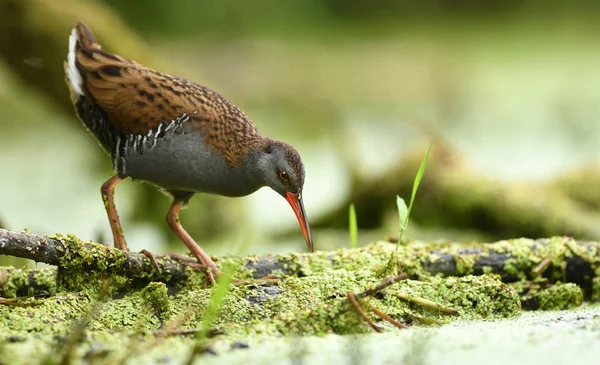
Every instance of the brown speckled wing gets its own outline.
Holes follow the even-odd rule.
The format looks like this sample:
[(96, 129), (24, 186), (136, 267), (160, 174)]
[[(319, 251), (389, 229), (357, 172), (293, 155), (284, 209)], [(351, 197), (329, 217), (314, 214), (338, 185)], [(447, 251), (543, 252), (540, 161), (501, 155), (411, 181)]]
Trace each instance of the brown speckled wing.
[[(122, 132), (136, 134), (145, 134), (160, 123), (174, 119), (184, 113), (191, 115), (197, 108), (190, 95), (184, 92), (184, 82), (155, 72), (131, 61), (99, 51), (80, 51), (77, 55), (77, 65), (79, 69), (84, 71), (85, 90), (89, 97), (107, 113), (110, 119), (110, 123)], [(213, 111), (199, 109), (197, 114), (203, 112), (202, 119), (214, 119)]]
[(219, 94), (205, 87), (180, 78), (157, 72), (129, 60), (105, 52), (99, 49), (80, 50), (77, 54), (77, 67), (84, 76), (85, 90), (86, 96), (101, 107), (107, 114), (112, 125), (121, 132), (129, 134), (146, 134), (160, 123), (168, 122), (186, 113), (190, 118), (193, 128), (204, 135), (209, 145), (223, 153), (231, 166), (240, 164), (249, 149), (265, 147), (267, 142), (250, 119), (241, 110)]

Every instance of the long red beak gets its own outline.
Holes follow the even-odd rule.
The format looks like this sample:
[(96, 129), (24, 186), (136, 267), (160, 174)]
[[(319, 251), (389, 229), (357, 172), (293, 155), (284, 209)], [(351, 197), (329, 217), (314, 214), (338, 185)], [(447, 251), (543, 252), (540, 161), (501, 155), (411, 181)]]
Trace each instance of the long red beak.
[(286, 199), (292, 208), (298, 220), (305, 238), (309, 251), (313, 253), (313, 243), (309, 225), (302, 199), (301, 192), (299, 192), (296, 194), (289, 192), (286, 195)]

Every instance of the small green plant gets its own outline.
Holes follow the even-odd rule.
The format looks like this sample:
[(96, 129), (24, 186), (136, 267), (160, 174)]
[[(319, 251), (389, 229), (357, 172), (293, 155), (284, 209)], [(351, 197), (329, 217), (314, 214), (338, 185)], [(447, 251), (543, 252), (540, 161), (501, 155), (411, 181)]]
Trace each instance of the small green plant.
[(211, 328), (220, 311), (221, 306), (230, 290), (229, 284), (231, 284), (236, 268), (232, 266), (232, 267), (225, 268), (222, 275), (218, 278), (215, 286), (212, 291), (212, 295), (201, 325), (200, 331), (197, 332), (197, 339), (200, 340), (207, 338)]
[(408, 227), (409, 218), (414, 202), (417, 191), (423, 176), (425, 172), (426, 167), (429, 156), (433, 143), (431, 143), (425, 156), (421, 163), (416, 176), (413, 183), (412, 191), (411, 196), (408, 207), (407, 206), (404, 199), (397, 195), (396, 200), (399, 218), (400, 227), (399, 232), (398, 242), (401, 244), (404, 233)]
[(349, 233), (351, 241), (351, 247), (353, 248), (357, 248), (358, 234), (358, 230), (356, 212), (354, 204), (350, 204), (349, 211)]
[(424, 158), (423, 159), (418, 170), (415, 178), (413, 182), (413, 186), (411, 196), (408, 207), (407, 206), (404, 199), (397, 195), (396, 200), (399, 218), (400, 228), (399, 227), (398, 245), (380, 274), (387, 275), (398, 275), (398, 266), (396, 265), (398, 248), (402, 243), (404, 233), (407, 228), (411, 211), (413, 206), (416, 194), (421, 181), (424, 174), (429, 156), (433, 143), (431, 143)]

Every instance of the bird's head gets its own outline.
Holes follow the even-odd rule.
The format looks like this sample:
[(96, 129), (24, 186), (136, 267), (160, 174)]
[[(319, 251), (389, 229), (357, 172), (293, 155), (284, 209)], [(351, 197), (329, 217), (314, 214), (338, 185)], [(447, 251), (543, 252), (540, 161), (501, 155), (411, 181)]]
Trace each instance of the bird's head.
[(313, 251), (313, 243), (309, 225), (304, 206), (302, 192), (305, 174), (304, 167), (300, 156), (296, 150), (290, 145), (279, 141), (271, 141), (258, 161), (258, 170), (264, 185), (268, 186), (285, 198), (292, 208), (298, 220), (305, 238), (308, 247), (311, 252)]

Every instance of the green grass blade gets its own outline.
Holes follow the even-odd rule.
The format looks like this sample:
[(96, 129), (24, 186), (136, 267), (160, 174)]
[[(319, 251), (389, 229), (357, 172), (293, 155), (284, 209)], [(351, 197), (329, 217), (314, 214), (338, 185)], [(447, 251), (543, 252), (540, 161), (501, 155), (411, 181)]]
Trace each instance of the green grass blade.
[(400, 205), (399, 200), (400, 199), (404, 205), (406, 205), (403, 199), (397, 196), (397, 202), (401, 225), (399, 234), (398, 243), (402, 242), (403, 235), (407, 228), (409, 220), (410, 215), (418, 189), (425, 172), (427, 163), (433, 144), (433, 141), (429, 147), (425, 156), (421, 162), (415, 178), (413, 182), (413, 186), (411, 196), (407, 210), (404, 219), (402, 219), (401, 213), (405, 213), (401, 209)]
[(410, 213), (418, 188), (424, 175), (427, 163), (433, 144), (433, 142), (432, 142), (429, 147), (427, 152), (424, 158), (421, 163), (414, 181), (413, 183), (413, 187), (408, 212)]
[(198, 332), (197, 337), (200, 339), (206, 338), (211, 328), (219, 313), (221, 306), (230, 290), (229, 285), (231, 284), (235, 270), (232, 266), (225, 270), (221, 276), (217, 279), (216, 284), (212, 291), (210, 302), (203, 319), (200, 331)]
[(398, 212), (400, 227), (402, 228), (404, 227), (404, 223), (408, 215), (408, 208), (404, 199), (397, 195), (396, 200)]
[(353, 248), (357, 248), (358, 234), (358, 230), (356, 212), (354, 204), (350, 204), (349, 211), (349, 231), (351, 242), (351, 247)]
[(238, 268), (232, 265), (223, 269), (222, 275), (217, 278), (216, 283), (212, 290), (212, 293), (209, 304), (203, 317), (203, 321), (199, 330), (196, 334), (196, 341), (191, 353), (187, 360), (186, 364), (191, 365), (194, 361), (195, 357), (203, 351), (207, 339), (210, 331), (220, 311), (222, 305), (227, 295), (230, 291), (230, 285), (233, 280), (233, 276)]
[[(203, 321), (200, 329), (196, 335), (196, 339), (200, 342), (207, 337), (209, 332), (215, 321), (219, 313), (221, 306), (230, 290), (230, 285), (238, 269), (237, 265), (231, 264), (222, 268), (223, 272), (222, 275), (217, 278), (215, 286), (212, 289), (211, 299), (204, 315)], [(245, 250), (246, 245), (247, 246), (252, 235), (250, 232), (246, 232), (238, 241), (234, 251), (236, 255)]]

